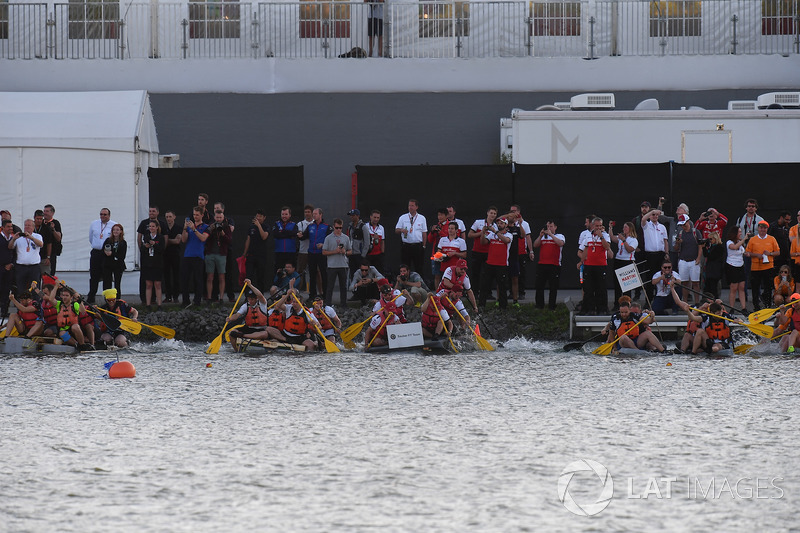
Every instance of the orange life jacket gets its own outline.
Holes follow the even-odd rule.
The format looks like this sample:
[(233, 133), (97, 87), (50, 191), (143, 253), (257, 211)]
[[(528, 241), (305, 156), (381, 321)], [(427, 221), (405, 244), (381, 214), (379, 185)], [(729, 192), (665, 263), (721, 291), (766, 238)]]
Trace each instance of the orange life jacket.
[(64, 306), (62, 301), (57, 301), (57, 324), (60, 330), (69, 330), (73, 325), (78, 324), (79, 303), (74, 302), (69, 306)]
[(279, 330), (279, 331), (284, 329), (285, 320), (285, 316), (284, 312), (272, 309), (268, 316), (268, 325), (275, 328)]
[(731, 336), (730, 329), (726, 321), (718, 319), (711, 318), (708, 325), (706, 326), (705, 330), (709, 338), (713, 340), (729, 340)]
[(323, 309), (314, 308), (312, 311), (315, 317), (320, 323), (320, 327), (323, 331), (331, 329), (335, 329), (332, 322), (324, 311)]
[(255, 306), (251, 307), (248, 306), (248, 309), (245, 316), (245, 325), (252, 328), (259, 327), (263, 327), (267, 326), (268, 322), (268, 317), (261, 310), (260, 305), (256, 304)]
[(695, 321), (690, 319), (691, 320), (688, 320), (686, 328), (686, 332), (691, 334), (693, 335), (699, 330), (700, 326), (700, 322)]
[(291, 315), (285, 319), (284, 324), (283, 331), (288, 334), (295, 336), (305, 335), (309, 330), (308, 320), (303, 311), (300, 311), (300, 314), (295, 314), (293, 310)]
[(634, 339), (638, 337), (640, 333), (639, 328), (635, 321), (629, 318), (628, 320), (622, 321), (617, 329), (617, 337), (621, 337), (622, 335), (626, 335), (631, 338)]

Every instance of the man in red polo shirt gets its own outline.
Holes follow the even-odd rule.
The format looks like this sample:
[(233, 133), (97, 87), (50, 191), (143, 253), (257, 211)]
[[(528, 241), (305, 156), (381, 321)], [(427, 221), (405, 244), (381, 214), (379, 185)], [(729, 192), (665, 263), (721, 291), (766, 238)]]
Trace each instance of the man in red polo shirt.
[(508, 275), (508, 260), (512, 239), (508, 232), (508, 220), (503, 217), (496, 221), (497, 230), (493, 232), (489, 226), (484, 226), (481, 237), (481, 243), (488, 245), (487, 258), (484, 275), (481, 281), (479, 300), (479, 306), (484, 307), (493, 282), (497, 283), (499, 307), (503, 309), (507, 308), (507, 297), (506, 286)]
[(579, 251), (584, 267), (584, 298), (582, 306), (582, 314), (592, 315), (601, 314), (608, 314), (608, 299), (606, 285), (607, 264), (608, 256), (611, 252), (610, 237), (605, 231), (602, 219), (596, 217), (592, 221), (590, 231), (582, 240), (579, 245)]
[(561, 267), (562, 251), (565, 241), (564, 235), (557, 232), (557, 226), (553, 220), (548, 220), (545, 227), (539, 233), (533, 244), (533, 248), (539, 250), (539, 257), (536, 274), (536, 289), (535, 304), (538, 309), (544, 308), (544, 290), (545, 284), (549, 284), (549, 296), (548, 305), (551, 310), (555, 310)]

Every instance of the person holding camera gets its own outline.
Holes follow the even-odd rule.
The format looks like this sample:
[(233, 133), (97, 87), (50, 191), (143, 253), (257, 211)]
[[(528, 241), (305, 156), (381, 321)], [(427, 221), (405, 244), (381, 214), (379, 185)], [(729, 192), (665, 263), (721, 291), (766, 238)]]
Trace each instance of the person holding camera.
[(700, 305), (700, 283), (701, 265), (703, 256), (702, 245), (699, 231), (694, 230), (692, 221), (687, 217), (679, 219), (678, 224), (679, 231), (676, 236), (674, 250), (678, 256), (678, 271), (681, 278), (689, 289), (693, 289), (693, 291), (686, 295), (687, 304), (693, 296), (694, 305)]
[(272, 287), (270, 289), (270, 296), (272, 300), (276, 300), (286, 294), (291, 289), (299, 284), (297, 280), (301, 277), (293, 263), (287, 262), (282, 269), (277, 272), (274, 278)]
[(0, 244), (0, 321), (4, 318), (8, 317), (9, 300), (9, 296), (14, 280), (14, 267), (15, 259), (13, 250), (9, 244), (14, 238), (13, 222), (9, 219), (3, 219), (2, 224)]
[(695, 222), (695, 228), (701, 232), (703, 239), (707, 240), (712, 232), (716, 232), (720, 235), (724, 235), (724, 231), (728, 221), (725, 216), (712, 207), (700, 215), (699, 219)]
[(183, 258), (181, 263), (182, 305), (187, 308), (191, 303), (189, 299), (190, 285), (193, 281), (194, 299), (194, 304), (199, 306), (202, 302), (205, 249), (204, 243), (209, 238), (208, 225), (203, 222), (203, 207), (198, 206), (193, 209), (192, 219), (186, 218), (181, 236), (181, 240), (185, 245)]
[[(651, 209), (642, 216), (641, 222), (644, 256), (647, 272), (654, 274), (660, 271), (661, 266), (665, 260), (669, 261), (669, 239), (666, 226), (658, 220), (663, 214), (660, 209)], [(654, 287), (649, 284), (645, 286), (645, 292), (648, 299), (653, 299)]]
[(127, 253), (127, 243), (124, 238), (124, 227), (120, 224), (114, 224), (111, 230), (111, 234), (105, 241), (103, 247), (104, 258), (103, 267), (103, 291), (112, 288), (112, 281), (115, 289), (121, 294), (121, 278), (125, 268), (125, 260)]
[(205, 242), (205, 255), (204, 259), (205, 263), (206, 279), (206, 301), (210, 303), (213, 287), (214, 277), (215, 271), (218, 277), (219, 289), (219, 303), (222, 303), (225, 292), (226, 278), (227, 255), (232, 238), (232, 231), (223, 212), (217, 209), (214, 215), (214, 220), (208, 229), (208, 237)]
[(673, 295), (672, 289), (675, 288), (675, 292), (680, 300), (682, 290), (680, 286), (682, 280), (679, 273), (673, 271), (673, 265), (668, 261), (664, 261), (661, 266), (660, 270), (652, 278), (652, 284), (655, 289), (655, 294), (652, 301), (652, 311), (657, 315), (663, 315), (667, 308), (671, 308), (673, 313), (677, 313), (680, 309), (678, 301), (676, 301)]
[(358, 269), (353, 273), (349, 289), (352, 293), (350, 300), (355, 301), (360, 300), (362, 306), (366, 304), (367, 299), (377, 300), (380, 296), (377, 281), (384, 278), (377, 268), (371, 265), (367, 259), (362, 258)]
[(348, 279), (348, 256), (352, 255), (352, 245), (349, 237), (343, 233), (343, 220), (338, 218), (333, 220), (333, 233), (326, 236), (321, 249), (323, 255), (327, 260), (326, 271), (327, 269), (327, 285), (325, 289), (325, 301), (332, 303), (332, 299), (334, 284), (338, 279), (340, 295), (340, 304), (345, 306), (347, 301)]
[(112, 227), (117, 223), (110, 219), (110, 209), (106, 208), (101, 208), (99, 216), (101, 217), (90, 224), (89, 240), (91, 248), (89, 269), (90, 273), (90, 286), (88, 294), (86, 296), (86, 302), (90, 304), (94, 304), (100, 281), (103, 279), (104, 249), (104, 243), (111, 233)]
[(579, 256), (584, 268), (584, 296), (581, 306), (581, 313), (587, 315), (608, 314), (608, 298), (606, 286), (606, 280), (608, 261), (613, 255), (610, 238), (606, 231), (601, 218), (596, 217), (592, 220), (588, 233), (582, 233), (583, 237), (579, 245)]
[(15, 233), (13, 237), (9, 242), (8, 247), (16, 252), (15, 268), (16, 274), (16, 285), (20, 291), (28, 289), (34, 281), (38, 283), (41, 277), (40, 268), (41, 257), (40, 254), (40, 249), (43, 245), (42, 236), (34, 232), (34, 222), (31, 218), (24, 221), (23, 231)]
[(406, 291), (412, 298), (416, 305), (421, 305), (427, 298), (429, 290), (419, 273), (411, 271), (407, 265), (401, 264), (399, 268), (399, 273), (396, 280), (395, 289), (401, 291)]
[[(557, 226), (554, 220), (550, 219), (533, 242), (532, 247), (539, 250), (539, 257), (536, 272), (535, 288), (536, 286), (535, 305), (537, 309), (544, 309), (544, 295), (545, 285), (549, 285), (548, 308), (555, 311), (561, 270), (562, 252), (565, 241), (565, 236), (557, 231)], [(632, 223), (626, 222), (626, 228), (633, 229)], [(639, 243), (637, 242), (630, 251), (632, 257), (633, 251)], [(633, 236), (635, 241), (635, 230)]]
[(732, 226), (728, 233), (728, 239), (726, 242), (726, 261), (725, 270), (726, 278), (729, 284), (729, 304), (731, 308), (735, 308), (736, 298), (738, 294), (741, 309), (746, 310), (747, 303), (745, 281), (746, 280), (744, 254), (746, 242), (742, 229), (737, 226)]

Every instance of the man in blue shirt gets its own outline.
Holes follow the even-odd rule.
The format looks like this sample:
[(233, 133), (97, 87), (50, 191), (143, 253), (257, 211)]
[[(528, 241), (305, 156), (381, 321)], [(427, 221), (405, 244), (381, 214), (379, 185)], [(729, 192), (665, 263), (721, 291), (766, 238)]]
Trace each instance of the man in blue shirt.
[(204, 260), (205, 256), (204, 252), (205, 242), (209, 236), (207, 224), (203, 223), (203, 207), (194, 207), (192, 214), (193, 220), (186, 219), (181, 238), (185, 246), (184, 254), (181, 266), (181, 279), (183, 286), (183, 306), (187, 308), (190, 304), (189, 296), (190, 285), (193, 281), (195, 305), (200, 305), (202, 301), (205, 267)]
[[(323, 221), (323, 212), (321, 208), (315, 208), (312, 214), (313, 218), (313, 222), (308, 225), (301, 238), (309, 240), (308, 264), (309, 280), (309, 300), (313, 300), (315, 296), (323, 296), (327, 287), (327, 277), (326, 258), (322, 254), (322, 248), (326, 237), (332, 230), (330, 226)], [(321, 291), (317, 293), (317, 272), (320, 272), (323, 286)]]
[(291, 216), (291, 209), (287, 206), (281, 207), (281, 216), (280, 220), (276, 221), (271, 231), (275, 242), (275, 271), (282, 269), (285, 264), (290, 262), (296, 265), (297, 259), (297, 242), (296, 237), (297, 229), (297, 225), (290, 220)]

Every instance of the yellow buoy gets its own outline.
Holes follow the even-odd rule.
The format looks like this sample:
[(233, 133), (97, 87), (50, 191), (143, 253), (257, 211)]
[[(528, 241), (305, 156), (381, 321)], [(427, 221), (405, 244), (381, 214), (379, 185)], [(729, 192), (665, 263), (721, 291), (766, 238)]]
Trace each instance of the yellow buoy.
[(211, 364), (210, 362), (206, 364), (206, 368), (211, 368), (212, 366), (212, 362)]
[(134, 366), (131, 362), (127, 361), (117, 361), (110, 367), (108, 372), (109, 378), (117, 379), (118, 378), (134, 378), (136, 375), (136, 371)]

